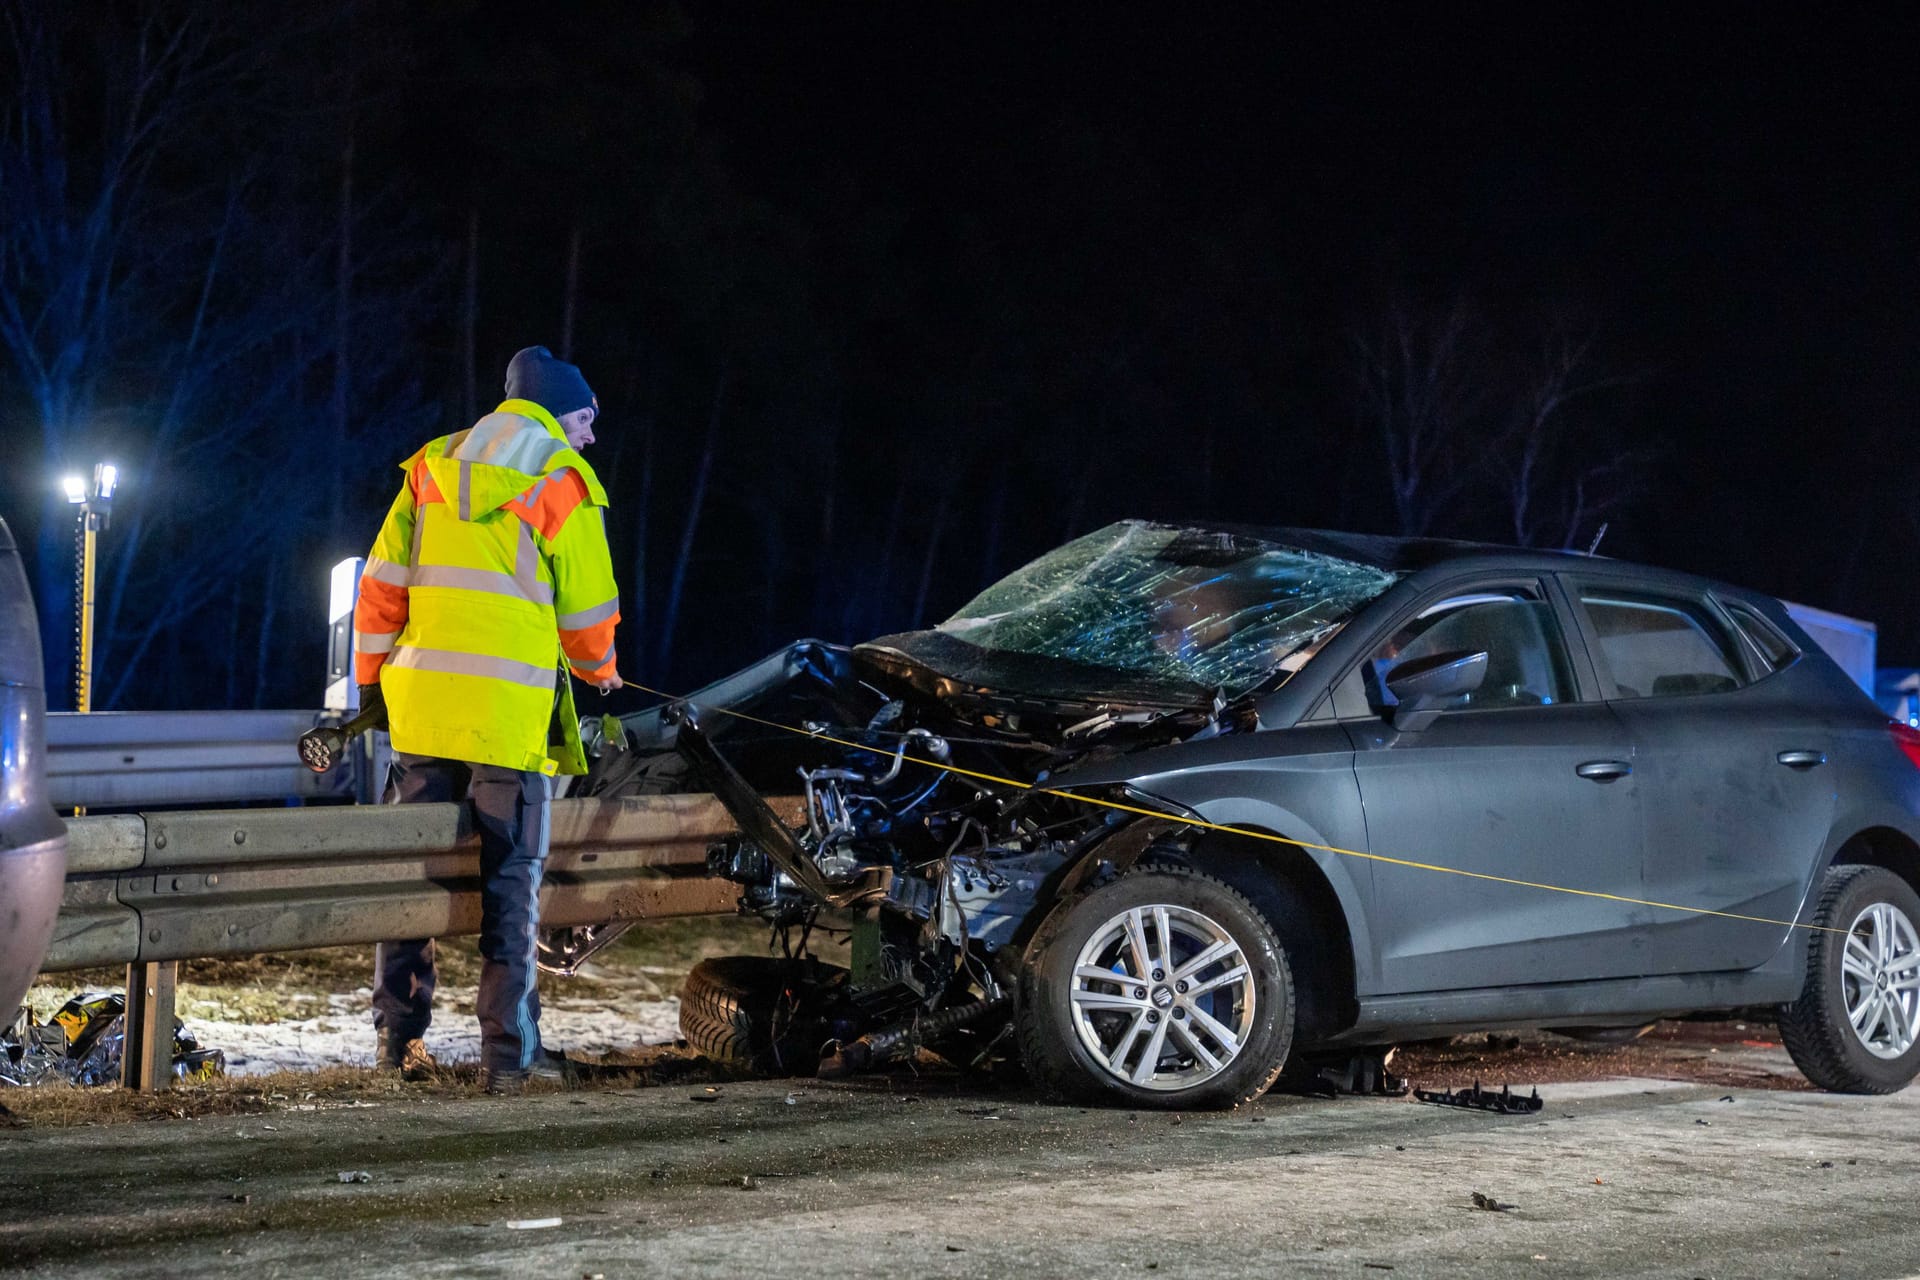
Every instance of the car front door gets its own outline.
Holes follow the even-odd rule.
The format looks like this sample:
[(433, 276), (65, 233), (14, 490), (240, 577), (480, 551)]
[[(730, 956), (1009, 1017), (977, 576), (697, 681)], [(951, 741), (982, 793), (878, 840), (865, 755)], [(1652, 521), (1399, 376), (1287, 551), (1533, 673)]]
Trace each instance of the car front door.
[[(1643, 898), (1638, 781), (1628, 732), (1598, 693), (1583, 653), (1567, 643), (1571, 614), (1555, 587), (1539, 578), (1474, 584), (1428, 596), (1393, 625), (1391, 637), (1348, 678), (1363, 683), (1372, 715), (1345, 722), (1355, 747), (1355, 763), (1381, 911), (1376, 935), (1385, 994), (1631, 976), (1647, 972), (1649, 910), (1615, 898)], [(1401, 663), (1453, 652), (1487, 652), (1487, 673), (1479, 689), (1454, 699), (1427, 728), (1396, 731), (1386, 674)]]
[(1816, 706), (1801, 699), (1793, 670), (1767, 674), (1763, 655), (1744, 649), (1729, 619), (1706, 594), (1660, 593), (1628, 581), (1584, 576), (1570, 580), (1602, 688), (1632, 735), (1641, 802), (1648, 898), (1677, 907), (1655, 913), (1651, 973), (1726, 971), (1756, 967), (1778, 951), (1789, 931), (1781, 921), (1793, 921), (1811, 867), (1822, 851), (1836, 810), (1833, 769), (1826, 764), (1833, 737)]

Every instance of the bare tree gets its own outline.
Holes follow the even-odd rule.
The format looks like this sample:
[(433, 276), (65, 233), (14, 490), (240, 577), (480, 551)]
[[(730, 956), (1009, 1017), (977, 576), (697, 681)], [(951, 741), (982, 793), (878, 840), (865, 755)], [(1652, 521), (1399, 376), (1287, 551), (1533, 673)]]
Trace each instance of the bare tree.
[(1425, 309), (1396, 298), (1355, 339), (1359, 418), (1382, 447), (1387, 484), (1400, 533), (1426, 535), (1446, 524), (1527, 546), (1570, 546), (1640, 494), (1652, 459), (1650, 452), (1625, 445), (1621, 392), (1637, 376), (1609, 371), (1599, 359), (1596, 331), (1556, 314), (1539, 327), (1538, 345), (1518, 351), (1463, 297), (1442, 308)]
[[(343, 204), (333, 235), (306, 178), (313, 172), (298, 125), (311, 111), (282, 73), (303, 32), (281, 17), (252, 30), (224, 13), (191, 6), (148, 6), (130, 26), (64, 5), (9, 5), (3, 29), (20, 76), (0, 96), (0, 351), (40, 420), (39, 472), (112, 454), (126, 476), (111, 537), (104, 539), (99, 648), (106, 708), (137, 692), (149, 705), (222, 687), (262, 694), (263, 677), (209, 680), (195, 663), (166, 664), (166, 652), (182, 635), (223, 634), (233, 609), (258, 625), (259, 647), (200, 646), (243, 668), (276, 659), (268, 644), (284, 590), (312, 592), (312, 582), (275, 568), (310, 553), (303, 535), (334, 513), (327, 463), (380, 435), (381, 418), (415, 399), (396, 369), (397, 333), (416, 312), (430, 273), (398, 269), (391, 238), (361, 232), (395, 217), (374, 195)], [(50, 641), (64, 629), (70, 603), (65, 512), (42, 511), (36, 569), (54, 681), (65, 684), (66, 646)], [(351, 369), (356, 419), (343, 420), (339, 382), (326, 404), (309, 404), (305, 391)], [(275, 148), (248, 146), (248, 129), (270, 131)], [(94, 109), (102, 85), (108, 109)]]
[(1440, 311), (1426, 311), (1400, 298), (1388, 303), (1374, 323), (1354, 337), (1360, 422), (1375, 435), (1384, 451), (1388, 484), (1399, 533), (1410, 536), (1424, 535), (1478, 476), (1488, 435), (1487, 353), (1483, 328), (1470, 304), (1462, 297)]

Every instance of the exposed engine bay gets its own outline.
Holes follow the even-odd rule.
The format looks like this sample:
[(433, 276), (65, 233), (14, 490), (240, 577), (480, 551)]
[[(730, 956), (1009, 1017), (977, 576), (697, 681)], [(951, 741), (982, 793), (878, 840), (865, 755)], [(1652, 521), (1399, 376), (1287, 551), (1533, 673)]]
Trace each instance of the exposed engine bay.
[[(862, 1069), (930, 1048), (984, 1064), (1004, 1036), (1013, 972), (1041, 905), (1057, 899), (1087, 851), (1140, 814), (1069, 798), (1046, 788), (1062, 770), (1075, 763), (1223, 730), (1216, 713), (1190, 706), (1038, 697), (961, 683), (920, 666), (882, 641), (849, 649), (807, 640), (683, 701), (623, 723), (625, 743), (600, 735), (589, 794), (645, 794), (684, 790), (712, 791), (734, 814), (742, 834), (709, 850), (709, 872), (741, 885), (740, 909), (768, 922), (780, 962), (767, 971), (781, 986), (793, 1027), (821, 1037), (812, 1048), (772, 1028), (762, 1048), (784, 1068)], [(852, 929), (850, 973), (824, 972), (807, 964), (811, 932), (827, 922)], [(798, 794), (805, 823), (791, 829), (765, 800)]]

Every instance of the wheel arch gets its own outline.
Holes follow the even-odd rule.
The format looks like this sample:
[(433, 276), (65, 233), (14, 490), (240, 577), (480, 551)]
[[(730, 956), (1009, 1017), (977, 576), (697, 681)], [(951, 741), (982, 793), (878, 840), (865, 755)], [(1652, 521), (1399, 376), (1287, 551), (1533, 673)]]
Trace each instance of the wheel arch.
[(1099, 880), (1104, 868), (1120, 874), (1159, 857), (1178, 862), (1221, 880), (1252, 900), (1284, 934), (1307, 935), (1297, 955), (1295, 981), (1300, 990), (1299, 1030), (1310, 1040), (1334, 1034), (1355, 1022), (1369, 946), (1362, 895), (1345, 857), (1313, 846), (1322, 843), (1311, 836), (1291, 835), (1266, 822), (1218, 822), (1210, 814), (1205, 827), (1175, 817), (1143, 818), (1119, 827), (1066, 868), (1020, 930), (1021, 951), (1046, 919)]
[(1857, 831), (1839, 843), (1828, 863), (1829, 867), (1844, 865), (1871, 865), (1881, 867), (1899, 876), (1920, 894), (1920, 844), (1908, 833), (1890, 825), (1876, 825)]
[(1289, 934), (1305, 934), (1298, 952), (1290, 947), (1298, 992), (1296, 1043), (1309, 1043), (1350, 1027), (1357, 1018), (1359, 948), (1353, 933), (1356, 919), (1364, 931), (1364, 916), (1351, 912), (1319, 857), (1339, 857), (1302, 848), (1282, 832), (1242, 825), (1233, 831), (1201, 830), (1194, 833), (1188, 856), (1196, 868), (1227, 882), (1262, 907), (1286, 942)]

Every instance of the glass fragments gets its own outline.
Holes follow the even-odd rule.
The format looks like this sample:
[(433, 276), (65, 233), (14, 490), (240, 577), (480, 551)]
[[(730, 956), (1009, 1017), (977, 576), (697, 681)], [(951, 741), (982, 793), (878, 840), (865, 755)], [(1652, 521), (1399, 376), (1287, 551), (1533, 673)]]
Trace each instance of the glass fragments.
[(1046, 657), (1239, 695), (1258, 687), (1280, 671), (1294, 672), (1362, 606), (1385, 592), (1399, 577), (1393, 572), (1235, 532), (1127, 520), (1108, 526), (1060, 547), (988, 588), (937, 629), (980, 648)]

